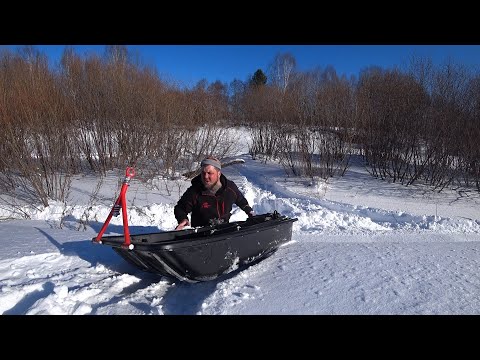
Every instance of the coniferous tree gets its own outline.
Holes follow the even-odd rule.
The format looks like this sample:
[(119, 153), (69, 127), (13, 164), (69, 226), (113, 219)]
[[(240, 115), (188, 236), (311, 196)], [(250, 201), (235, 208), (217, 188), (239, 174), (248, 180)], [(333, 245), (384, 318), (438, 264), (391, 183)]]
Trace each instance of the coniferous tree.
[(265, 85), (267, 81), (267, 77), (261, 69), (257, 69), (252, 78), (251, 77), (250, 85), (253, 86), (257, 87), (260, 86)]

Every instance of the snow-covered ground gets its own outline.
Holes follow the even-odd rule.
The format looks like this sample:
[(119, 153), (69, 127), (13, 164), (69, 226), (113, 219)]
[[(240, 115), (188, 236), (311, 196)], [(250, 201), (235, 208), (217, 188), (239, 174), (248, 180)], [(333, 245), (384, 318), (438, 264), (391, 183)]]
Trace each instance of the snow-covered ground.
[[(224, 175), (235, 181), (257, 213), (276, 211), (298, 220), (293, 225), (292, 241), (280, 247), (274, 255), (242, 271), (226, 275), (213, 281), (191, 284), (140, 271), (130, 265), (107, 246), (92, 244), (91, 239), (96, 236), (118, 195), (122, 175), (112, 175), (105, 180), (94, 202), (91, 197), (98, 179), (79, 176), (74, 182), (68, 206), (53, 202), (48, 208), (35, 211), (25, 208), (31, 219), (19, 219), (0, 222), (2, 237), (0, 253), (0, 313), (5, 314), (349, 314), (480, 314), (480, 194), (472, 190), (446, 190), (439, 194), (419, 185), (407, 187), (373, 179), (356, 160), (343, 178), (330, 179), (326, 182), (287, 178), (279, 165), (252, 160), (245, 149), (237, 157), (245, 160), (244, 164), (233, 165), (224, 169)], [(189, 184), (187, 180), (165, 181), (161, 179), (147, 185), (134, 177), (127, 193), (130, 233), (173, 230), (176, 224), (172, 207)], [(122, 234), (122, 219), (112, 218), (106, 234)], [(235, 206), (231, 221), (246, 219), (246, 215)], [(1, 207), (0, 217), (12, 217), (12, 209)]]

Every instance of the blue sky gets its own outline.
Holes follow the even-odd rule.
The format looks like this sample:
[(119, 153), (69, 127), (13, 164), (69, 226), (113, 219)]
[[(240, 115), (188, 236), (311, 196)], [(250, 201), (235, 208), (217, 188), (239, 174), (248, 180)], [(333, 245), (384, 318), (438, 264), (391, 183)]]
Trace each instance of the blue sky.
[[(274, 58), (276, 54), (289, 52), (295, 57), (299, 71), (303, 71), (325, 66), (332, 65), (339, 74), (358, 75), (360, 70), (371, 65), (375, 65), (385, 68), (405, 65), (411, 55), (428, 56), (437, 64), (441, 63), (450, 57), (454, 59), (456, 63), (460, 63), (478, 70), (480, 66), (480, 45), (128, 45), (129, 50), (133, 53), (138, 53), (145, 64), (156, 66), (160, 75), (166, 78), (179, 81), (182, 85), (191, 86), (203, 78), (211, 82), (218, 80), (229, 83), (234, 79), (246, 80), (259, 68), (266, 71), (269, 64)], [(34, 45), (38, 49), (47, 54), (52, 63), (58, 61), (62, 53), (64, 46), (60, 45)], [(103, 54), (105, 49), (105, 45), (74, 45), (78, 55), (86, 55), (92, 52)], [(15, 49), (16, 45), (0, 46)]]

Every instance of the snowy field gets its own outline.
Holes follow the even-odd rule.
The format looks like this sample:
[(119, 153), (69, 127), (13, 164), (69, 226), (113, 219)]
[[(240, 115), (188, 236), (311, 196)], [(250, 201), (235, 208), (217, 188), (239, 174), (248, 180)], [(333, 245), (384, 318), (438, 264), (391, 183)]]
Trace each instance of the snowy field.
[[(0, 255), (0, 314), (124, 314), (155, 315), (186, 314), (190, 315), (255, 314), (480, 314), (480, 193), (467, 189), (447, 190), (439, 194), (421, 186), (401, 186), (372, 178), (357, 160), (343, 177), (315, 182), (302, 179), (286, 178), (282, 168), (276, 163), (263, 163), (250, 157), (245, 149), (236, 156), (246, 162), (225, 168), (223, 174), (235, 181), (257, 214), (275, 211), (298, 220), (293, 225), (292, 241), (284, 245), (272, 256), (242, 271), (229, 274), (209, 282), (189, 284), (137, 270), (106, 246), (92, 244), (91, 239), (96, 236), (118, 195), (123, 175), (113, 174), (104, 181), (97, 197), (91, 198), (98, 180), (90, 177), (75, 178), (67, 206), (58, 203), (33, 211), (25, 208), (31, 219), (22, 219), (9, 208), (0, 207), (0, 218), (19, 218), (0, 222), (2, 237)], [(130, 233), (173, 230), (176, 224), (172, 208), (190, 182), (186, 180), (165, 181), (161, 179), (146, 184), (134, 178), (127, 193)], [(122, 233), (122, 219), (118, 217), (112, 219), (106, 235)], [(246, 219), (246, 215), (234, 206), (232, 221)]]

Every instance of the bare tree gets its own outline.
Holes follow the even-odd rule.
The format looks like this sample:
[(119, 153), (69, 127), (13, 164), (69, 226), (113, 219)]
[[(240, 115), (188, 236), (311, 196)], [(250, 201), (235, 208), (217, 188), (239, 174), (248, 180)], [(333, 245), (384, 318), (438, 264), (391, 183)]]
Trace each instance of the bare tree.
[(291, 53), (281, 53), (276, 55), (273, 61), (269, 67), (269, 78), (272, 85), (276, 86), (285, 94), (290, 81), (292, 75), (296, 67), (296, 60)]

